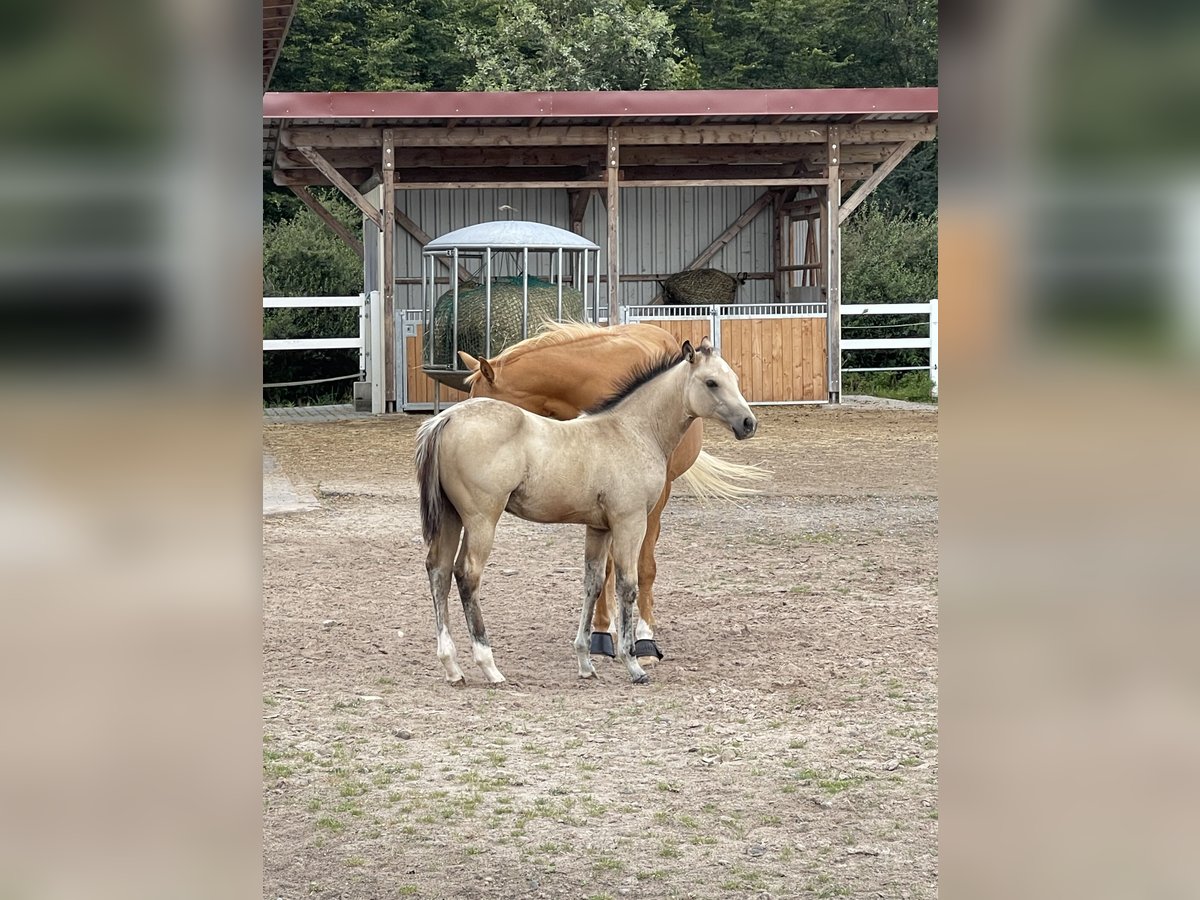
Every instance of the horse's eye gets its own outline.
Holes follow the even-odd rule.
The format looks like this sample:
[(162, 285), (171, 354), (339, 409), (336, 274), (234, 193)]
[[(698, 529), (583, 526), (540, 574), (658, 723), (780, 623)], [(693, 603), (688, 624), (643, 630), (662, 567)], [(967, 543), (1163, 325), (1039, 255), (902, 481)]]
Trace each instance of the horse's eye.
[(718, 386), (716, 381), (709, 378), (706, 382), (706, 386), (712, 389), (714, 389)]

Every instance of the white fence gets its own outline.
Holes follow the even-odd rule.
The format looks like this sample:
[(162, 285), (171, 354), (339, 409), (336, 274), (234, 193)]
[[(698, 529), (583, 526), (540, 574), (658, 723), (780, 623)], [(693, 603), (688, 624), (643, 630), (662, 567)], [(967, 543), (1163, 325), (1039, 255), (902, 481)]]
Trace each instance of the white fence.
[(372, 412), (383, 413), (382, 328), (372, 328), (371, 323), (379, 314), (380, 300), (378, 291), (349, 297), (310, 297), (288, 298), (263, 297), (263, 308), (356, 308), (358, 312), (358, 335), (351, 337), (318, 337), (263, 340), (263, 351), (307, 350), (318, 349), (357, 349), (359, 357), (359, 373), (324, 379), (286, 383), (286, 386), (345, 380), (368, 381), (371, 385)]
[[(929, 349), (929, 366), (890, 366), (867, 368), (842, 368), (843, 372), (928, 370), (931, 379), (933, 396), (938, 396), (938, 301), (935, 297), (929, 303), (885, 303), (861, 305), (843, 305), (840, 312), (843, 318), (855, 316), (908, 315), (928, 314), (928, 337), (870, 338), (841, 338), (841, 350)], [(904, 328), (919, 327), (919, 323), (895, 327)], [(844, 335), (847, 326), (842, 325)]]

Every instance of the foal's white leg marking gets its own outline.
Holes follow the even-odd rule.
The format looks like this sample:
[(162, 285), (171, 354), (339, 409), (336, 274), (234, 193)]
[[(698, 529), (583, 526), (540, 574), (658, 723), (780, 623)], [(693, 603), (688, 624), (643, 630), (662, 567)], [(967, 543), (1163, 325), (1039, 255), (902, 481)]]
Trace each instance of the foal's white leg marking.
[(639, 617), (635, 630), (635, 636), (636, 640), (652, 640), (654, 636), (653, 630), (645, 621)]
[(464, 681), (464, 675), (456, 660), (456, 648), (448, 630), (444, 626), (438, 635), (437, 648), (437, 654), (447, 673), (447, 681), (453, 684)]
[(473, 644), (473, 659), (483, 672), (490, 683), (503, 683), (506, 679), (494, 664), (493, 652), (490, 646), (477, 642)]

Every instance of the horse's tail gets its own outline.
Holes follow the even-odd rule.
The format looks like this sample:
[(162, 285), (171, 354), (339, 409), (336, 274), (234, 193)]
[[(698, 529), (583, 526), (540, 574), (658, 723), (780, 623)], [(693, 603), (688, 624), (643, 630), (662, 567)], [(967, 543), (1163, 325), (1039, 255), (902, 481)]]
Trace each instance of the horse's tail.
[(693, 465), (679, 477), (701, 499), (735, 500), (758, 494), (761, 490), (746, 483), (761, 481), (769, 477), (770, 473), (757, 466), (732, 463), (701, 451)]
[(427, 545), (432, 545), (440, 534), (446, 505), (450, 502), (442, 487), (438, 459), (438, 451), (441, 434), (449, 419), (448, 410), (424, 423), (417, 432), (415, 457), (420, 497), (420, 508), (423, 536)]

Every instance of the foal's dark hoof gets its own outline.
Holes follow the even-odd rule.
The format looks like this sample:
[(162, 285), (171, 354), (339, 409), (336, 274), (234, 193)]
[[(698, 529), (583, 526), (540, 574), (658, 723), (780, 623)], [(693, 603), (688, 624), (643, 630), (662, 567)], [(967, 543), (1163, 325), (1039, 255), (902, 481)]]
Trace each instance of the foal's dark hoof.
[(594, 632), (591, 636), (590, 653), (602, 655), (609, 657), (615, 657), (615, 652), (611, 634), (607, 632)]
[(655, 641), (651, 639), (644, 639), (635, 641), (634, 656), (640, 658), (653, 656), (660, 660), (664, 658), (663, 654), (659, 649)]
[(644, 685), (650, 683), (650, 678), (648, 674), (642, 674), (642, 675), (633, 679), (633, 684)]

